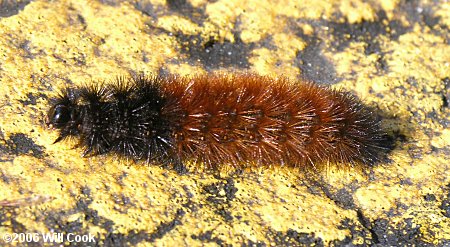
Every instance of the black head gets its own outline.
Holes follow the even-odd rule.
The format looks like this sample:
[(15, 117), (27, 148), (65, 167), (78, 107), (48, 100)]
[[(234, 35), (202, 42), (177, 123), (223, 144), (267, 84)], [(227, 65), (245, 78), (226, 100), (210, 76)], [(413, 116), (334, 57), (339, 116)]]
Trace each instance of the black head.
[(62, 128), (68, 124), (71, 119), (71, 111), (68, 105), (62, 104), (56, 104), (58, 105), (53, 105), (48, 112), (47, 117), (47, 124), (49, 127), (58, 128)]
[(51, 106), (47, 114), (46, 121), (46, 125), (50, 128), (57, 129), (60, 131), (60, 135), (55, 142), (57, 142), (63, 139), (68, 136), (76, 134), (78, 132), (79, 116), (79, 107), (77, 103), (79, 97), (77, 95), (72, 89), (67, 89), (55, 98), (50, 101)]

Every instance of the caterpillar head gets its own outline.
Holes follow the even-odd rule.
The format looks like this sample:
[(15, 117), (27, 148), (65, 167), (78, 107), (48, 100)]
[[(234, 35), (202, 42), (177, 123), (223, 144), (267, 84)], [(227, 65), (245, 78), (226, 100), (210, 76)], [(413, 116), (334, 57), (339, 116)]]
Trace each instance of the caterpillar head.
[(71, 119), (71, 113), (68, 105), (62, 104), (58, 104), (51, 107), (51, 108), (48, 113), (48, 119), (47, 123), (49, 127), (61, 128), (68, 124), (68, 123)]
[(60, 141), (68, 136), (70, 136), (78, 134), (78, 128), (80, 120), (79, 113), (79, 107), (77, 103), (79, 97), (74, 90), (70, 89), (66, 89), (56, 97), (51, 100), (51, 106), (48, 111), (45, 123), (46, 123), (47, 127), (52, 129), (56, 129), (60, 131), (60, 135), (55, 141), (55, 143)]

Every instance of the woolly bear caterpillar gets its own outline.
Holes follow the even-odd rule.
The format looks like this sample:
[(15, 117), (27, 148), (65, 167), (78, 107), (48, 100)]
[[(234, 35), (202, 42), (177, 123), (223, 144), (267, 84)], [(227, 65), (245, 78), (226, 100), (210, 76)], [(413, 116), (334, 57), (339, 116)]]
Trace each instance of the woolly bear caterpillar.
[(74, 88), (66, 88), (56, 97), (51, 100), (51, 106), (47, 118), (47, 124), (60, 132), (55, 143), (69, 137), (77, 137), (85, 155), (94, 155), (111, 153), (155, 163), (192, 161), (216, 168), (225, 165), (237, 166), (245, 164), (256, 165), (276, 164), (312, 168), (319, 168), (331, 163), (349, 167), (355, 165), (370, 165), (379, 160), (379, 153), (383, 151), (384, 133), (375, 114), (358, 99), (349, 93), (335, 90), (308, 82), (299, 81), (294, 83), (285, 78), (274, 78), (252, 74), (227, 75), (223, 74), (211, 74), (188, 77), (172, 76), (143, 76), (120, 78), (109, 84), (104, 84)]

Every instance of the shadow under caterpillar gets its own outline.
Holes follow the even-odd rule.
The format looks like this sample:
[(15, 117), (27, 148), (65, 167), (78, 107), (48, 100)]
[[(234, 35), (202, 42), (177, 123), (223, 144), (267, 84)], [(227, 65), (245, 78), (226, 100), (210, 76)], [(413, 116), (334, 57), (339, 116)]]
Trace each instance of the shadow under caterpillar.
[(380, 154), (385, 152), (385, 134), (375, 113), (350, 93), (332, 89), (309, 82), (293, 82), (285, 78), (274, 78), (252, 74), (212, 74), (187, 77), (177, 76), (150, 76), (122, 77), (110, 83), (63, 89), (59, 95), (50, 101), (51, 105), (46, 121), (49, 126), (60, 131), (55, 143), (69, 137), (77, 137), (84, 156), (110, 153), (154, 163), (188, 162), (201, 163), (214, 168), (226, 165), (237, 167), (241, 165), (285, 165), (318, 169), (333, 163), (345, 168), (357, 165), (370, 166), (379, 160)]

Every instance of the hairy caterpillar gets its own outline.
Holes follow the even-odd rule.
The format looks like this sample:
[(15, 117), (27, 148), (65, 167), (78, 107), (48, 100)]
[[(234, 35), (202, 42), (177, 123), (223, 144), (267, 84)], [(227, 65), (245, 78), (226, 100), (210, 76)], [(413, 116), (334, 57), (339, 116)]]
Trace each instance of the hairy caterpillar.
[(274, 78), (250, 74), (227, 75), (222, 73), (187, 77), (175, 76), (150, 76), (122, 77), (111, 83), (75, 88), (65, 88), (57, 97), (52, 99), (46, 123), (60, 132), (55, 143), (69, 137), (77, 137), (85, 155), (93, 155), (111, 153), (155, 163), (191, 161), (213, 167), (224, 165), (238, 166), (246, 164), (255, 165), (277, 164), (310, 168), (319, 168), (331, 163), (338, 163), (348, 167), (357, 164), (370, 165), (379, 160), (379, 154), (383, 149), (384, 133), (375, 114), (360, 101), (349, 93), (335, 90), (308, 82), (292, 82), (285, 78)]

